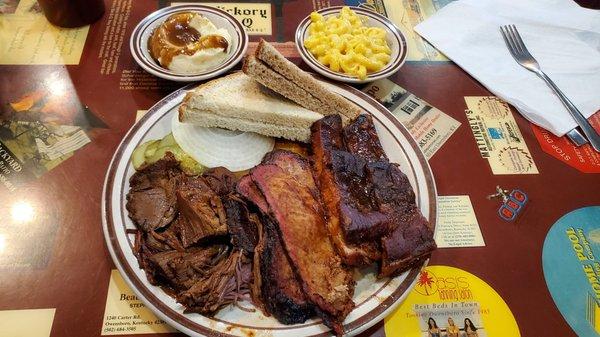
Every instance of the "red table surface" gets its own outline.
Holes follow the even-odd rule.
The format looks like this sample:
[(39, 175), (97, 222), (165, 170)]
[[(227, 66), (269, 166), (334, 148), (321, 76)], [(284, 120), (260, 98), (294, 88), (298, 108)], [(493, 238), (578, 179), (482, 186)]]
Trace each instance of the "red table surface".
[[(92, 142), (76, 152), (74, 156), (15, 192), (0, 191), (2, 205), (26, 198), (33, 200), (52, 216), (56, 232), (50, 244), (47, 264), (36, 267), (0, 267), (0, 310), (40, 308), (56, 308), (51, 336), (100, 336), (111, 269), (115, 269), (103, 238), (100, 213), (101, 193), (107, 168), (117, 146), (134, 121), (136, 110), (147, 109), (171, 91), (182, 85), (177, 83), (166, 83), (164, 90), (119, 90), (121, 71), (139, 69), (129, 53), (128, 38), (136, 23), (159, 6), (159, 1), (134, 1), (116, 74), (101, 75), (98, 54), (108, 15), (91, 26), (80, 64), (75, 66), (0, 66), (0, 105), (13, 101), (49, 74), (58, 72), (61, 79), (72, 84), (78, 96), (108, 127), (96, 129), (91, 134)], [(451, 62), (407, 62), (391, 80), (458, 120), (462, 125), (449, 140), (430, 160), (439, 195), (469, 195), (486, 242), (486, 247), (441, 249), (433, 253), (429, 264), (454, 266), (472, 273), (483, 279), (497, 291), (511, 308), (523, 336), (539, 336), (542, 331), (553, 336), (570, 336), (574, 334), (555, 306), (544, 282), (541, 259), (543, 241), (550, 226), (565, 213), (581, 207), (600, 204), (599, 176), (591, 174), (584, 174), (558, 161), (541, 150), (528, 122), (513, 110), (514, 115), (540, 173), (535, 175), (493, 175), (487, 161), (481, 158), (466, 118), (464, 96), (487, 96), (492, 95), (475, 80)], [(486, 199), (497, 184), (505, 188), (519, 188), (528, 194), (530, 201), (524, 212), (515, 223), (504, 222), (497, 215), (498, 202)], [(283, 1), (284, 41), (291, 41), (297, 23), (314, 8), (312, 2), (296, 1)], [(360, 336), (384, 336), (383, 321)], [(597, 7), (599, 2), (581, 1), (584, 6)], [(36, 243), (31, 243), (31, 255), (36, 250)], [(107, 1), (107, 14), (113, 1)], [(274, 34), (266, 39), (276, 39), (275, 23)], [(291, 59), (300, 65), (300, 59)], [(165, 336), (180, 334), (159, 334)]]

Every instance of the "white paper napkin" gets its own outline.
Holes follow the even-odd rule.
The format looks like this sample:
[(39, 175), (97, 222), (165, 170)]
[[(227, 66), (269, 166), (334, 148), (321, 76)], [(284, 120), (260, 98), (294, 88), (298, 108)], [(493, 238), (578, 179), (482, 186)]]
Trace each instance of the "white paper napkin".
[(558, 98), (544, 82), (533, 73), (518, 65), (509, 52), (500, 33), (499, 26), (507, 24), (515, 24), (531, 54), (537, 59), (542, 69), (580, 110), (584, 116), (588, 117), (600, 109), (600, 11), (585, 9), (570, 0), (458, 0), (447, 5), (434, 15), (413, 29), (480, 82), (494, 94), (515, 106), (527, 119), (560, 137), (577, 125)]

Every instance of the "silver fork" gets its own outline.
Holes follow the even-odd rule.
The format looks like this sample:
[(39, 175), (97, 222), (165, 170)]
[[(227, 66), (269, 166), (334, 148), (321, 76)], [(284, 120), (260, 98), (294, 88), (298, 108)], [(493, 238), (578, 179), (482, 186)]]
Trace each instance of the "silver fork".
[(523, 42), (514, 24), (499, 27), (505, 42), (513, 58), (522, 66), (537, 75), (545, 81), (548, 86), (552, 89), (575, 120), (588, 139), (593, 148), (600, 153), (600, 136), (591, 125), (588, 121), (575, 106), (554, 83), (541, 69), (537, 61), (529, 52)]

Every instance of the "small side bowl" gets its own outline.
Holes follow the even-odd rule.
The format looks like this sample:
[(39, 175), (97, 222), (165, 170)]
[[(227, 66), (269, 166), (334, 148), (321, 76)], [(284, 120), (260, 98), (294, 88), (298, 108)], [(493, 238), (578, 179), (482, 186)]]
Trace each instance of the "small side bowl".
[[(130, 50), (135, 61), (146, 71), (158, 77), (169, 80), (181, 82), (192, 82), (210, 79), (226, 72), (237, 64), (242, 59), (246, 52), (248, 47), (248, 36), (244, 28), (238, 20), (228, 13), (224, 11), (213, 7), (197, 4), (182, 5), (167, 7), (163, 8), (152, 13), (143, 19), (133, 30), (130, 40)], [(198, 12), (214, 23), (217, 28), (223, 28), (227, 30), (232, 39), (227, 58), (222, 62), (214, 67), (198, 73), (188, 74), (177, 73), (161, 66), (158, 62), (154, 60), (150, 54), (148, 46), (148, 42), (152, 32), (166, 20), (170, 15), (181, 12)]]
[[(391, 50), (391, 58), (387, 65), (379, 71), (367, 74), (366, 79), (362, 80), (354, 76), (349, 75), (342, 72), (335, 72), (319, 62), (304, 46), (304, 42), (308, 35), (308, 29), (311, 23), (310, 15), (303, 19), (296, 29), (295, 38), (296, 47), (303, 60), (315, 71), (324, 76), (334, 80), (349, 83), (366, 83), (387, 77), (399, 70), (406, 60), (407, 54), (407, 47), (406, 38), (397, 26), (387, 18), (371, 10), (359, 7), (349, 7), (359, 15), (365, 17), (367, 26), (383, 28), (387, 32), (386, 37), (387, 42)], [(341, 10), (344, 6), (335, 6), (316, 11), (325, 17), (339, 14)]]

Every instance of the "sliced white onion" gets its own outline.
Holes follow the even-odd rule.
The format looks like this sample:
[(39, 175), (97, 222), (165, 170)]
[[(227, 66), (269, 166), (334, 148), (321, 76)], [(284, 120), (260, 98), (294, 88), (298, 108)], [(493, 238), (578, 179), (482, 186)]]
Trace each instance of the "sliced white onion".
[(273, 149), (275, 142), (273, 138), (267, 137), (256, 133), (250, 132), (233, 131), (217, 128), (206, 128), (187, 123), (181, 123), (176, 113), (172, 120), (172, 132), (176, 141), (183, 151), (184, 151), (201, 164), (207, 167), (215, 167), (222, 166), (233, 172), (247, 170), (259, 164), (266, 153)]

